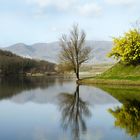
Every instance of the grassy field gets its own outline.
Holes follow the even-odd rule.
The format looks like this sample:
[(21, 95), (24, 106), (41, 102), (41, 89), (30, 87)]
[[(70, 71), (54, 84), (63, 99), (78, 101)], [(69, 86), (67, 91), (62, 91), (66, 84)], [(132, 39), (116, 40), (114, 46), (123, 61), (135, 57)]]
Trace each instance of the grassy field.
[(120, 63), (118, 63), (116, 64), (101, 74), (98, 75), (93, 77), (85, 78), (79, 81), (80, 84), (104, 84), (121, 85), (140, 85), (140, 65), (137, 66), (129, 65), (130, 66), (126, 65)]

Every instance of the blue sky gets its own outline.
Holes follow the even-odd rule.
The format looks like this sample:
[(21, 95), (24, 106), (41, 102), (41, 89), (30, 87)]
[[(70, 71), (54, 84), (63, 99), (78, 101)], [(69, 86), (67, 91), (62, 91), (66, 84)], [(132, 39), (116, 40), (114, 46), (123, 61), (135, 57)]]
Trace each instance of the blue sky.
[(33, 44), (39, 42), (48, 42), (57, 41), (61, 36), (61, 34), (65, 33), (67, 34), (71, 27), (74, 23), (78, 23), (80, 28), (84, 29), (87, 35), (87, 40), (111, 40), (112, 37), (121, 35), (130, 28), (134, 24), (136, 20), (139, 20), (140, 16), (140, 1), (138, 0), (0, 0), (0, 47), (5, 47), (17, 43), (22, 42), (28, 44)]

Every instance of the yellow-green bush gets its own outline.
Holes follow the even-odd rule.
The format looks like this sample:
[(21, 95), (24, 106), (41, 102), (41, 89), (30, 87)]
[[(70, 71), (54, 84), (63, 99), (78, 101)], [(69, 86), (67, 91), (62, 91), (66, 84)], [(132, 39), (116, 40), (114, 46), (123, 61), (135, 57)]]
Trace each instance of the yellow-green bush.
[(113, 56), (116, 59), (118, 59), (127, 64), (133, 64), (135, 65), (140, 64), (140, 34), (139, 30), (135, 29), (132, 29), (130, 30), (124, 34), (124, 36), (116, 38), (113, 38), (113, 40), (114, 46), (112, 50), (109, 54), (109, 57)]

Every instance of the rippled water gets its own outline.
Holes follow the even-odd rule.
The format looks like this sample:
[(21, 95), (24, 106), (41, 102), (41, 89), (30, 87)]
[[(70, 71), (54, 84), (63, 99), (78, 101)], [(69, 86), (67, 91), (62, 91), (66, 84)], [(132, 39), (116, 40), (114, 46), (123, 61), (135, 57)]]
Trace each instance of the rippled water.
[(76, 85), (75, 81), (71, 79), (55, 78), (36, 78), (26, 79), (20, 78), (16, 79), (12, 78), (6, 79), (0, 79), (0, 140), (128, 140), (135, 139), (139, 140), (140, 126), (140, 89), (137, 87), (122, 87), (100, 86), (102, 87), (85, 86), (81, 85), (81, 86)]

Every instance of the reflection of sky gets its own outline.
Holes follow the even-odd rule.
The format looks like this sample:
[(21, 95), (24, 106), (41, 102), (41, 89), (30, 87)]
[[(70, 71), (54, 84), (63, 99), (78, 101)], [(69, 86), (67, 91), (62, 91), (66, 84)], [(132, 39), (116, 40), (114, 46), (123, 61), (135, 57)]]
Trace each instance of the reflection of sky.
[[(66, 93), (73, 94), (76, 88), (76, 87), (75, 83), (71, 82), (67, 82), (67, 83), (60, 85), (61, 84), (56, 84), (52, 86), (48, 87), (44, 89), (40, 89), (40, 88), (34, 90), (24, 91), (19, 94), (16, 95), (9, 99), (12, 101), (16, 103), (23, 104), (21, 103), (32, 102), (41, 104), (52, 103), (57, 103), (57, 96), (61, 93)], [(84, 101), (88, 101), (89, 105), (100, 104), (117, 103), (118, 101), (108, 94), (99, 89), (94, 87), (84, 86), (80, 86), (80, 96)]]
[[(0, 121), (1, 125), (0, 126), (0, 139), (4, 139), (9, 140), (13, 138), (14, 139), (18, 139), (24, 138), (32, 140), (34, 137), (39, 137), (39, 135), (44, 135), (49, 137), (49, 139), (55, 139), (57, 136), (58, 131), (59, 133), (59, 120), (60, 112), (57, 111), (56, 106), (51, 104), (43, 105), (39, 105), (32, 103), (28, 103), (23, 106), (24, 105), (20, 105), (12, 103), (8, 101), (6, 102), (2, 102), (0, 105), (0, 110), (4, 109), (3, 110)], [(36, 132), (37, 130), (37, 134)], [(8, 136), (7, 134), (8, 132)]]
[[(1, 111), (0, 120), (0, 140), (71, 140), (71, 132), (68, 128), (68, 131), (64, 131), (61, 127), (61, 113), (58, 105), (57, 96), (61, 93), (69, 91), (72, 94), (75, 90), (75, 84), (71, 82), (61, 85), (57, 85), (49, 87), (46, 89), (37, 89), (23, 92), (14, 96), (10, 99), (0, 101), (0, 113)], [(80, 97), (85, 101), (89, 102), (89, 109), (92, 114), (91, 118), (87, 118), (86, 122), (87, 128), (87, 133), (81, 135), (81, 140), (131, 140), (124, 132), (119, 129), (114, 127), (114, 119), (108, 111), (109, 108), (113, 108), (118, 105), (120, 105), (120, 103), (112, 97), (106, 93), (94, 87), (80, 86)]]
[[(12, 103), (8, 101), (2, 101), (0, 104), (0, 109), (1, 113), (0, 120), (0, 139), (7, 140), (17, 140), (21, 139), (26, 140), (53, 140), (57, 139), (59, 140), (66, 139), (71, 140), (70, 137), (70, 131), (66, 132), (63, 131), (60, 126), (60, 118), (61, 112), (59, 112), (58, 108), (56, 105), (50, 104), (43, 104), (27, 103), (23, 105)], [(87, 124), (87, 133), (84, 135), (80, 135), (86, 140), (108, 140), (106, 139), (114, 140), (123, 139), (123, 140), (127, 139), (127, 136), (122, 132), (118, 129), (114, 128), (113, 124), (114, 120), (111, 115), (107, 111), (108, 108), (115, 106), (114, 104), (111, 104), (107, 105), (97, 105), (92, 108), (90, 106), (91, 114), (92, 112), (92, 117), (86, 120)]]

